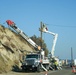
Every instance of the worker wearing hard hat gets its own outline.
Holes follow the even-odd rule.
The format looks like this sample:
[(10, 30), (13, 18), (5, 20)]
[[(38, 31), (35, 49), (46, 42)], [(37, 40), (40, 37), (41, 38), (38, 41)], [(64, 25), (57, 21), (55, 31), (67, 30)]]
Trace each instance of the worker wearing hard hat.
[(57, 70), (58, 68), (57, 67), (58, 65), (57, 60), (55, 60), (54, 65), (54, 69)]

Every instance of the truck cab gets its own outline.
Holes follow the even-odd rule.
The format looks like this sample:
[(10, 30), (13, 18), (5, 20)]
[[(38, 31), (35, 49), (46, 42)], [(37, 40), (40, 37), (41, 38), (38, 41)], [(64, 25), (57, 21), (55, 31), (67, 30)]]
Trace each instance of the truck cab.
[(21, 67), (23, 68), (21, 69), (26, 71), (27, 70), (37, 70), (37, 68), (40, 64), (42, 62), (41, 58), (42, 60), (42, 56), (39, 54), (27, 54), (24, 58), (23, 62)]

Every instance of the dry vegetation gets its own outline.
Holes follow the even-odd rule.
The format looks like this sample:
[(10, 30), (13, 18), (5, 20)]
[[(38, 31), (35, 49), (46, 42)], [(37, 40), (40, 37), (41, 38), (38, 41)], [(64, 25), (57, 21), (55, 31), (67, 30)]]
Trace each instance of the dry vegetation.
[(0, 73), (7, 72), (13, 69), (14, 69), (15, 66), (21, 67), (20, 66), (21, 63), (19, 62), (23, 59), (21, 59), (24, 54), (24, 53), (29, 52), (34, 49), (31, 45), (30, 47), (30, 44), (26, 42), (23, 38), (16, 33), (10, 29), (8, 28), (3, 27), (5, 26), (0, 25)]

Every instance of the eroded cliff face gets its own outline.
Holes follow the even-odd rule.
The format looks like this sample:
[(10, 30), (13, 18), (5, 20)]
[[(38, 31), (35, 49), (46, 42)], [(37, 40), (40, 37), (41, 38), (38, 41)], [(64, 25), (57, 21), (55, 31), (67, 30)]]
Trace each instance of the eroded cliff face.
[(35, 50), (34, 49), (28, 42), (16, 33), (11, 30), (11, 29), (3, 27), (5, 26), (0, 25), (0, 73), (4, 72), (8, 72), (8, 71), (12, 70), (12, 66), (16, 65), (20, 67), (20, 61), (22, 60), (22, 56), (28, 52)]

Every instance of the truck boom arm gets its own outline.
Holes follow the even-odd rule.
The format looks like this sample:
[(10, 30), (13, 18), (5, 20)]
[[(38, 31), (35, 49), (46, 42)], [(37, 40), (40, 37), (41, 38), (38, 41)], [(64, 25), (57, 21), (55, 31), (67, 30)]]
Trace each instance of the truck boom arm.
[(57, 40), (58, 35), (59, 34), (48, 31), (47, 27), (44, 25), (43, 26), (41, 30), (43, 32), (48, 33), (54, 36), (54, 38), (52, 48), (51, 52), (52, 56), (53, 57), (54, 57), (54, 53)]
[(57, 40), (58, 34), (57, 33), (53, 33), (49, 31), (46, 31), (46, 33), (52, 34), (54, 36), (52, 48), (51, 52), (52, 56), (53, 57), (54, 57), (54, 53)]
[(21, 30), (19, 29), (13, 21), (9, 20), (6, 21), (9, 26), (11, 27), (20, 35), (28, 42), (35, 48), (38, 48), (36, 49), (40, 50), (40, 46), (39, 46), (31, 39)]

